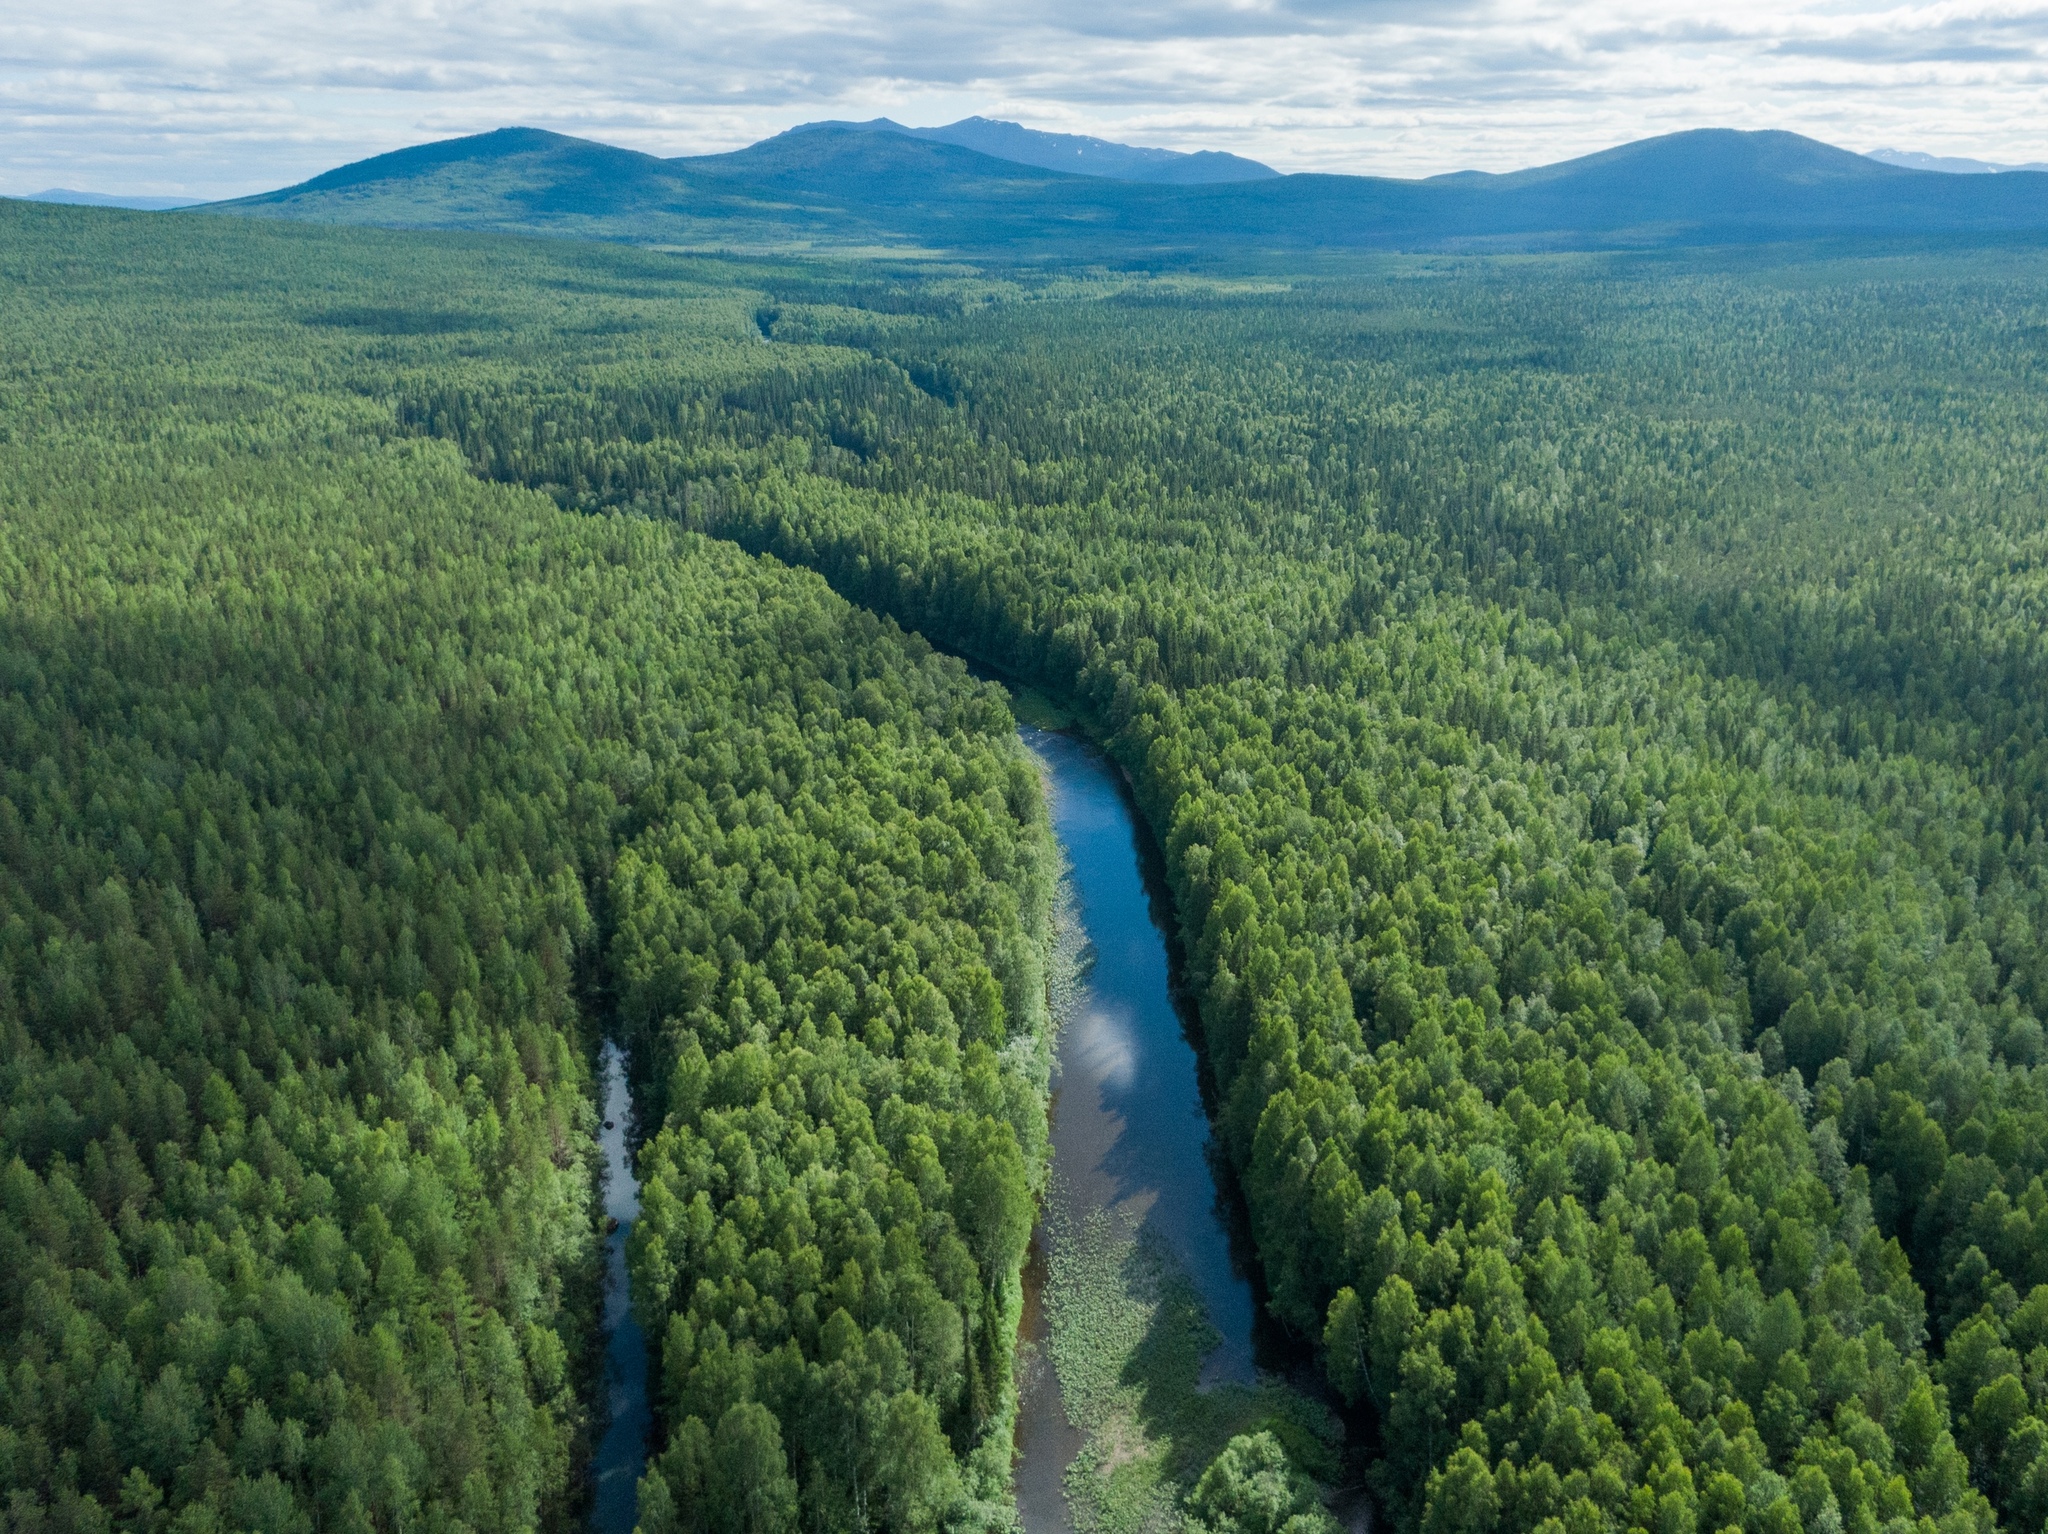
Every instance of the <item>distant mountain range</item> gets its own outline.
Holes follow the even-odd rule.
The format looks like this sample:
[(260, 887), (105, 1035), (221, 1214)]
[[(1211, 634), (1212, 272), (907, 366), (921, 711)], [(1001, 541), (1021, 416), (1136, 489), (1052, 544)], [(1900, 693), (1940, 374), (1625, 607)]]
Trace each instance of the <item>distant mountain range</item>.
[(2048, 170), (2048, 160), (2030, 160), (2021, 166), (2008, 166), (1993, 160), (1971, 160), (1957, 154), (1922, 154), (1917, 150), (1872, 150), (1868, 158), (1882, 162), (1888, 166), (1902, 166), (1908, 170), (1938, 170), (1949, 176), (1992, 176), (2004, 170)]
[(2048, 162), (2037, 161), (2019, 164), (1992, 162), (1970, 158), (1937, 156), (1921, 152), (1882, 148), (1868, 152), (1868, 157), (1884, 163), (1905, 168), (1955, 174), (1983, 174), (2022, 171), (2048, 172)]
[(197, 205), (200, 200), (188, 197), (132, 196), (81, 191), (63, 188), (52, 188), (22, 196), (21, 200), (58, 204), (103, 207), (142, 211), (164, 211)]
[(1651, 248), (1829, 238), (2048, 235), (2048, 174), (1948, 175), (1891, 164), (1782, 131), (1702, 130), (1673, 134), (1507, 175), (1463, 172), (1420, 180), (1320, 174), (1279, 175), (1249, 160), (1141, 149), (972, 118), (940, 129), (907, 129), (890, 122), (809, 124), (732, 153), (668, 159), (524, 127), (413, 147), (335, 169), (292, 188), (208, 207), (218, 213), (425, 228), (490, 230), (620, 240), (674, 248), (742, 250), (865, 249), (1136, 262), (1234, 257), (1260, 251), (1367, 250), (1466, 251)]

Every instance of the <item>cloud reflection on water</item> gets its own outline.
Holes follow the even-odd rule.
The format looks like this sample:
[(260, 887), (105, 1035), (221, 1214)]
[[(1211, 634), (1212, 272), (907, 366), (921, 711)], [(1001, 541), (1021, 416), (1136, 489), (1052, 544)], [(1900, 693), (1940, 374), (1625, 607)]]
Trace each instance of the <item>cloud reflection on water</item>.
[(1235, 1262), (1210, 1157), (1210, 1127), (1202, 1106), (1196, 1056), (1172, 999), (1166, 943), (1143, 875), (1135, 821), (1112, 768), (1095, 749), (1071, 738), (1032, 731), (1026, 737), (1053, 768), (1053, 823), (1071, 864), (1074, 890), (1094, 958), (1062, 1040), (1054, 1139), (1055, 1176), (1076, 1220), (1095, 1209), (1113, 1209), (1160, 1240), (1187, 1273), (1224, 1340), (1205, 1367), (1205, 1379), (1251, 1377), (1256, 1306), (1248, 1277)]

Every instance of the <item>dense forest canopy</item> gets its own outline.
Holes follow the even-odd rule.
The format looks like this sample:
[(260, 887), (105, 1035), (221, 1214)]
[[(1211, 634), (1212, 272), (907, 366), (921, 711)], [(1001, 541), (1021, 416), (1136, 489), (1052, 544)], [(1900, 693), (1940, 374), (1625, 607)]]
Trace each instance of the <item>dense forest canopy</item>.
[(1226, 1116), (1276, 1310), (1322, 1340), (1333, 1386), (1381, 1415), (1386, 1502), (1402, 1526), (1634, 1528), (2039, 1524), (2048, 1514), (2044, 1109), (2042, 610), (2044, 288), (2025, 254), (1419, 263), (1242, 278), (999, 284), (766, 272), (756, 322), (777, 357), (712, 390), (641, 363), (573, 364), (429, 388), (400, 406), (407, 421), (461, 443), (482, 474), (547, 488), (567, 506), (640, 508), (821, 569), (844, 594), (1089, 705), (1130, 766), (1169, 856)]
[(460, 306), (502, 281), (489, 252), (208, 230), (167, 247), (143, 224), (9, 210), (0, 226), (7, 294), (0, 449), (0, 1034), (0, 1476), (8, 1530), (497, 1530), (574, 1524), (596, 1295), (591, 1060), (603, 1028), (627, 1038), (668, 1121), (647, 1149), (649, 1214), (634, 1258), (672, 1392), (674, 1444), (644, 1499), (647, 1528), (712, 1526), (733, 1497), (767, 1509), (748, 1529), (792, 1528), (798, 1487), (818, 1527), (923, 1528), (1002, 1497), (1017, 1272), (1044, 1150), (1043, 941), (1053, 866), (1042, 806), (1000, 693), (807, 575), (645, 518), (587, 517), (473, 480), (450, 450), (411, 439), (390, 410), (394, 368), (459, 369), (481, 336), (456, 307), (415, 315), (377, 306), (396, 286)]
[[(1073, 701), (1126, 765), (1165, 852), (1215, 1084), (1273, 1307), (1380, 1432), (1375, 1486), (1397, 1530), (1682, 1534), (2037, 1529), (2048, 1523), (2048, 735), (2042, 718), (2048, 281), (2024, 251), (1377, 261), (1208, 277), (694, 260), (641, 251), (7, 211), (5, 460), (7, 1231), (5, 1470), (24, 1519), (520, 1523), (564, 1506), (589, 1289), (588, 1058), (601, 1026), (635, 1042), (651, 1121), (635, 1298), (660, 1347), (664, 1438), (641, 1507), (655, 1530), (888, 1527), (999, 1520), (1015, 1281), (1043, 1151), (1042, 948), (1052, 872), (1042, 813), (998, 694), (845, 600)], [(1241, 1440), (1199, 1482), (1185, 1512), (1204, 1528), (1315, 1524), (1314, 1496), (1276, 1443)], [(167, 1422), (194, 1448), (177, 1467), (150, 1455)]]

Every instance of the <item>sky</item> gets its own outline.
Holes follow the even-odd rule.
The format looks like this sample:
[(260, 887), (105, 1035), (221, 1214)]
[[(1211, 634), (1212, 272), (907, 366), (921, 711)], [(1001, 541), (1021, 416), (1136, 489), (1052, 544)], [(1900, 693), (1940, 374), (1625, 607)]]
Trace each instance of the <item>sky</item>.
[(920, 126), (977, 114), (1166, 148), (1230, 150), (1284, 169), (1420, 176), (1460, 168), (1506, 170), (1700, 125), (1787, 128), (1857, 150), (1889, 147), (2006, 161), (2048, 160), (2048, 1), (1885, 5), (1753, 0), (1187, 0), (442, 0), (7, 0), (0, 8), (0, 192), (66, 187), (113, 193), (229, 196), (288, 184), (336, 164), (427, 140), (524, 123), (668, 155), (730, 150), (802, 121), (887, 115)]

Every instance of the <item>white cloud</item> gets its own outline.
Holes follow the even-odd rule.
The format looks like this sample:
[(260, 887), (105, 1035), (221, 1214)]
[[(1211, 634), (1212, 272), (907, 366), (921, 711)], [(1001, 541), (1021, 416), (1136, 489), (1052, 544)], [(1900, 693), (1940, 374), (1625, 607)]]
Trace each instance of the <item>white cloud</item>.
[(10, 0), (0, 19), (0, 187), (24, 192), (57, 183), (112, 191), (227, 195), (287, 183), (341, 162), (418, 141), (524, 122), (672, 155), (734, 148), (803, 119), (882, 115), (933, 123), (973, 112), (1166, 147), (1233, 149), (1284, 168), (1422, 174), (1462, 167), (1512, 169), (1679, 127), (1782, 126), (1859, 149), (1885, 144), (2006, 161), (2048, 158), (2048, 4), (1896, 4), (1566, 0), (1130, 0), (1049, 0), (1032, 6), (971, 0), (614, 0), (588, 5), (556, 0), (191, 0)]

